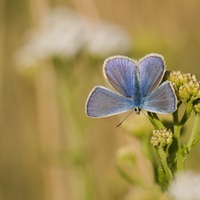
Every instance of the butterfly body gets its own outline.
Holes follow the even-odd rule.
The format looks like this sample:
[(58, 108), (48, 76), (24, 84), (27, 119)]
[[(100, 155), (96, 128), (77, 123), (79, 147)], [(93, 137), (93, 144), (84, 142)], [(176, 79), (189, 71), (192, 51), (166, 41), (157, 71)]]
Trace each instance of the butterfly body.
[(108, 89), (101, 86), (98, 86), (93, 89), (89, 95), (86, 104), (86, 114), (91, 117), (105, 117), (117, 114), (128, 111), (129, 110), (134, 109), (138, 115), (142, 109), (152, 112), (159, 113), (173, 113), (176, 109), (177, 99), (172, 86), (170, 82), (167, 81), (160, 85), (164, 75), (165, 69), (165, 65), (164, 60), (162, 56), (158, 54), (149, 54), (137, 62), (127, 57), (123, 56), (114, 56), (109, 58), (105, 60), (103, 67), (103, 71), (104, 75), (108, 82), (117, 92), (114, 92)]

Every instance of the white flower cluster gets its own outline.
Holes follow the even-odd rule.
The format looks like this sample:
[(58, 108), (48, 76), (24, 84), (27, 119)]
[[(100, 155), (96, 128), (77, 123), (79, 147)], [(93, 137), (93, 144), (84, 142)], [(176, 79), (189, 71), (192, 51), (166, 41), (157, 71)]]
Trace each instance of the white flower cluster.
[(123, 29), (116, 25), (108, 22), (100, 22), (96, 23), (90, 24), (86, 30), (85, 38), (86, 40), (86, 50), (91, 54), (99, 55), (101, 57), (102, 55), (102, 57), (117, 53), (123, 53), (127, 51), (129, 49), (130, 45), (130, 39), (127, 34)]
[(188, 171), (176, 176), (175, 180), (172, 182), (169, 188), (169, 192), (175, 200), (200, 200), (200, 175), (190, 171)]
[(81, 50), (87, 51), (87, 53), (96, 55), (100, 57), (115, 53), (122, 53), (128, 50), (130, 43), (130, 39), (127, 33), (117, 25), (106, 22), (97, 22), (91, 21), (78, 13), (68, 8), (62, 7), (57, 7), (48, 12), (45, 18), (41, 22), (40, 26), (35, 30), (29, 31), (27, 39), (24, 46), (16, 52), (16, 57), (18, 64), (23, 65), (32, 65), (36, 62), (42, 60), (47, 59), (53, 56), (58, 56), (66, 58), (72, 58), (76, 56)]

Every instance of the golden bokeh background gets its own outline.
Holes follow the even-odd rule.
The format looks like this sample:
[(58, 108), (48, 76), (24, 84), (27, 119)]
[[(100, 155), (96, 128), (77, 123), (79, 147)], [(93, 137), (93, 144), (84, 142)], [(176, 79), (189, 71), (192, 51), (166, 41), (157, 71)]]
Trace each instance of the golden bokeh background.
[[(93, 23), (97, 23), (106, 21), (118, 25), (129, 34), (130, 41), (127, 54), (137, 60), (149, 53), (161, 53), (165, 58), (167, 69), (175, 69), (200, 76), (200, 1), (196, 0), (185, 1), (179, 0), (160, 1), (156, 0), (147, 1), (143, 0), (109, 0), (0, 0), (0, 123), (1, 127), (0, 138), (0, 199), (5, 200), (111, 200), (124, 199), (126, 195), (132, 186), (122, 179), (116, 169), (115, 156), (117, 149), (122, 145), (135, 140), (128, 136), (122, 127), (115, 128), (120, 121), (119, 117), (114, 117), (99, 119), (92, 119), (87, 117), (84, 112), (85, 101), (92, 87), (96, 85), (106, 85), (101, 69), (103, 62), (112, 53), (106, 53), (108, 47), (104, 45), (103, 55), (92, 55), (86, 52), (84, 48), (75, 56), (60, 59), (58, 55), (43, 59), (33, 66), (20, 66), (16, 59), (16, 53), (26, 42), (27, 34), (33, 30), (37, 30), (45, 16), (45, 13), (57, 7), (67, 7), (80, 13)], [(198, 146), (187, 163), (187, 167), (199, 170)], [(121, 54), (120, 46), (113, 54)], [(106, 39), (111, 40), (115, 34), (111, 35)], [(146, 173), (146, 167), (142, 166), (143, 173)], [(76, 24), (71, 24), (72, 30)]]

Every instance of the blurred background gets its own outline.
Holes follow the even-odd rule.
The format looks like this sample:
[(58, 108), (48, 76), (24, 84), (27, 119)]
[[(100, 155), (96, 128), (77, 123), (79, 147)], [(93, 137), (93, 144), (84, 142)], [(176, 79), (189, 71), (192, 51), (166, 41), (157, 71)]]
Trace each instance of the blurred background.
[[(102, 73), (102, 64), (106, 58), (113, 55), (122, 54), (138, 59), (149, 53), (161, 53), (165, 58), (167, 69), (174, 69), (192, 73), (200, 77), (200, 61), (199, 57), (200, 49), (200, 1), (196, 0), (185, 1), (179, 0), (175, 1), (171, 0), (165, 1), (153, 0), (149, 1), (129, 0), (124, 1), (109, 0), (0, 0), (0, 131), (0, 199), (5, 200), (108, 200), (125, 199), (132, 186), (121, 177), (116, 169), (116, 151), (123, 145), (131, 143), (137, 146), (137, 141), (126, 132), (122, 127), (116, 128), (116, 126), (125, 115), (101, 119), (93, 119), (86, 116), (84, 110), (85, 102), (90, 91), (95, 85), (107, 85)], [(196, 147), (186, 164), (188, 168), (199, 170), (200, 165), (199, 152), (200, 147)], [(148, 181), (152, 181), (148, 162), (138, 166)], [(139, 118), (140, 122), (149, 123), (146, 118)]]

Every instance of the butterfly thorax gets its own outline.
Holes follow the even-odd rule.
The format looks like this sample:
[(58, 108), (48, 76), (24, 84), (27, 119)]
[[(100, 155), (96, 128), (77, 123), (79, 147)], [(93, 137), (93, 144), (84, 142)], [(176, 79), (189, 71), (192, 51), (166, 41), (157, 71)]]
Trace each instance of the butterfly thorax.
[(141, 107), (141, 103), (142, 97), (139, 81), (139, 77), (138, 79), (139, 75), (137, 71), (136, 73), (134, 83), (135, 83), (135, 87), (133, 93), (133, 102), (134, 108), (137, 114), (139, 114), (139, 113), (141, 110), (140, 105)]

